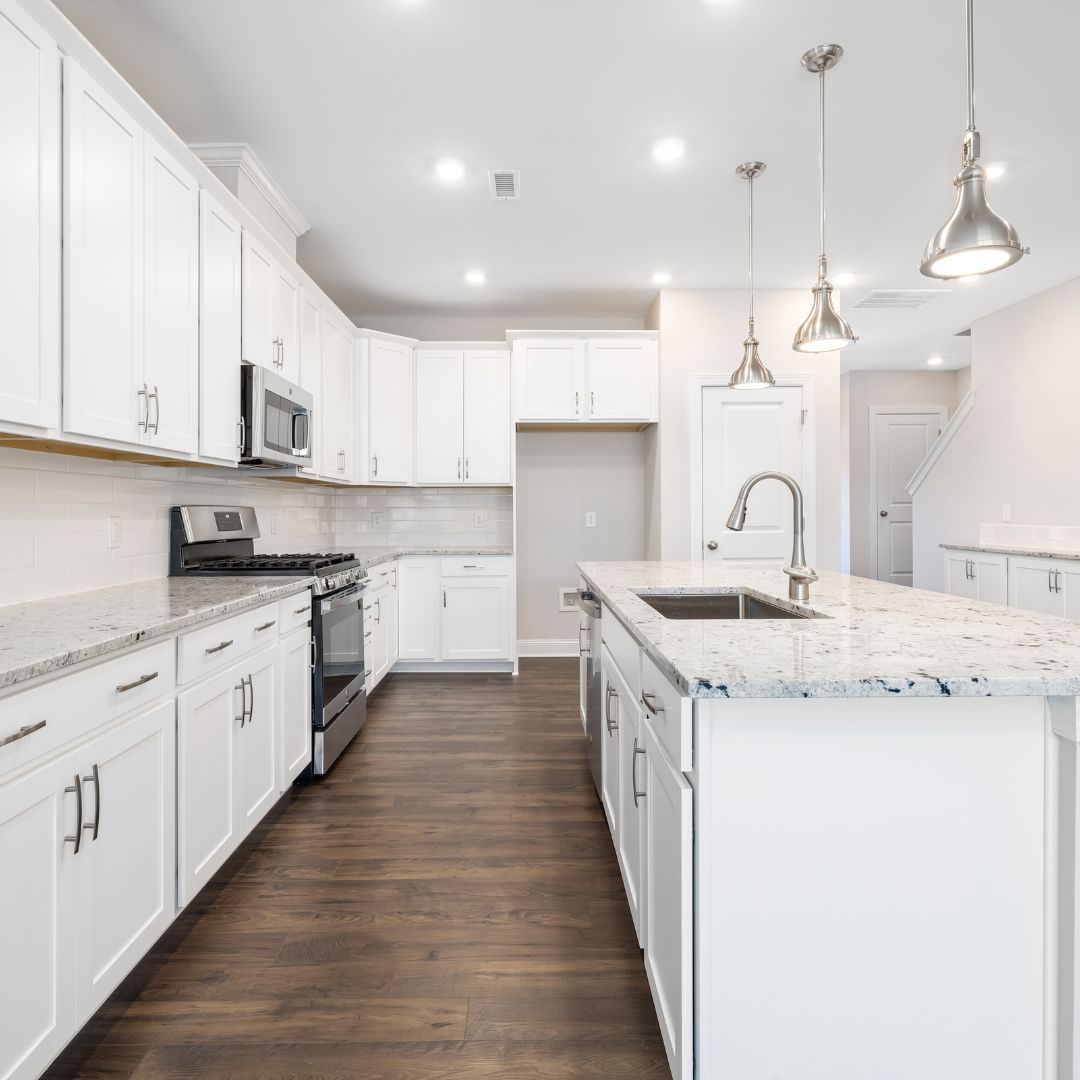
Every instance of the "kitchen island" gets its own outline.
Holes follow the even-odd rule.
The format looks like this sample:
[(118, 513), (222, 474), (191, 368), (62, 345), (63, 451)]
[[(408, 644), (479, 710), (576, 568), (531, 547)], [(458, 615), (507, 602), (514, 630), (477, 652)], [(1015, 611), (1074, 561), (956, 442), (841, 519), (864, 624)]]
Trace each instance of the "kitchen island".
[[(979, 602), (824, 572), (805, 605), (787, 601), (787, 580), (779, 568), (682, 562), (579, 564), (585, 585), (602, 604), (603, 739), (602, 793), (672, 1070), (676, 1079), (911, 1080), (1042, 1080), (1073, 1075), (1076, 977), (1077, 695), (1080, 691), (1080, 624)], [(753, 618), (668, 618), (652, 605), (684, 617), (704, 593), (743, 593), (755, 601)]]

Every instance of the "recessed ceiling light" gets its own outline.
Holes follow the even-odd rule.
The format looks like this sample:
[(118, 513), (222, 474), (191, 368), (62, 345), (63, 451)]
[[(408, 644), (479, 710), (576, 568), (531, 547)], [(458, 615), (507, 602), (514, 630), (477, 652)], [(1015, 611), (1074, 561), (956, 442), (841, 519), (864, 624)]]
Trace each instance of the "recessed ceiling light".
[(486, 281), (486, 274), (481, 270), (474, 270), (466, 271), (465, 278), (465, 282), (472, 286), (478, 286), (483, 285)]
[(940, 356), (932, 356), (928, 357), (926, 363), (930, 366), (940, 366), (943, 362), (943, 358)]
[(438, 161), (435, 166), (435, 175), (441, 181), (448, 184), (460, 182), (464, 177), (466, 172), (464, 163), (457, 159), (451, 158), (445, 158)]
[(686, 146), (685, 141), (677, 137), (665, 137), (655, 142), (652, 147), (651, 152), (653, 158), (658, 164), (667, 165), (673, 164), (681, 160), (685, 156)]
[(657, 270), (652, 276), (652, 283), (658, 285), (663, 285), (669, 283), (671, 280), (672, 276), (670, 272), (666, 270)]
[(984, 167), (988, 179), (993, 180), (999, 179), (1006, 171), (1006, 164), (1001, 162), (987, 163)]
[(856, 274), (849, 272), (834, 274), (832, 281), (834, 286), (840, 288), (848, 287), (856, 282)]

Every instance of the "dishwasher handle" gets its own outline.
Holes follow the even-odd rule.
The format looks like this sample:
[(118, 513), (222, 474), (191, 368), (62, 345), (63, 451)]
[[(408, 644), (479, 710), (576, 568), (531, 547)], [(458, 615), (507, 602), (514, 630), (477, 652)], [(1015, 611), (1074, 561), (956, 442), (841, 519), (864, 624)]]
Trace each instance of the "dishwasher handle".
[(579, 590), (575, 599), (578, 607), (587, 615), (592, 618), (601, 618), (601, 604), (592, 592), (584, 590)]

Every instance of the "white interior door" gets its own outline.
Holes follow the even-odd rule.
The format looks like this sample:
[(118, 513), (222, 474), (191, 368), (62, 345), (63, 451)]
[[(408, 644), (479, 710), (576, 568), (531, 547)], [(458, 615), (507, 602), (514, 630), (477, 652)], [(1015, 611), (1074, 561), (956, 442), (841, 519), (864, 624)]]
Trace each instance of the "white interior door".
[[(763, 481), (750, 496), (744, 529), (740, 532), (727, 530), (725, 523), (743, 482), (758, 471), (775, 470), (790, 474), (807, 491), (803, 474), (802, 389), (797, 386), (777, 386), (760, 390), (735, 390), (721, 386), (707, 386), (702, 389), (702, 493), (703, 557), (708, 560), (787, 560), (792, 550), (792, 499), (786, 488), (777, 481)], [(805, 510), (808, 523), (815, 518), (808, 498)]]
[(882, 581), (911, 586), (913, 570), (912, 521), (912, 501), (906, 490), (906, 485), (940, 433), (945, 421), (944, 409), (921, 412), (873, 412), (874, 466), (871, 477), (871, 501), (876, 523), (876, 577)]

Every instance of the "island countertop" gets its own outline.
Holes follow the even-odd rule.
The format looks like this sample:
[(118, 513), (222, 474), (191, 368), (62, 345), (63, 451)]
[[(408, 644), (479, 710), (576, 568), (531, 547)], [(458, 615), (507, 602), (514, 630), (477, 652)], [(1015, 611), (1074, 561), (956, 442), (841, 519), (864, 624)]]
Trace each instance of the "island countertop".
[[(787, 600), (787, 578), (779, 567), (685, 561), (583, 562), (577, 566), (592, 589), (683, 694), (698, 698), (1062, 696), (1080, 695), (1080, 622), (826, 571), (812, 587), (810, 603), (802, 605)], [(820, 618), (763, 620), (669, 620), (640, 599), (640, 592), (736, 591), (744, 589), (784, 608), (811, 612)]]

